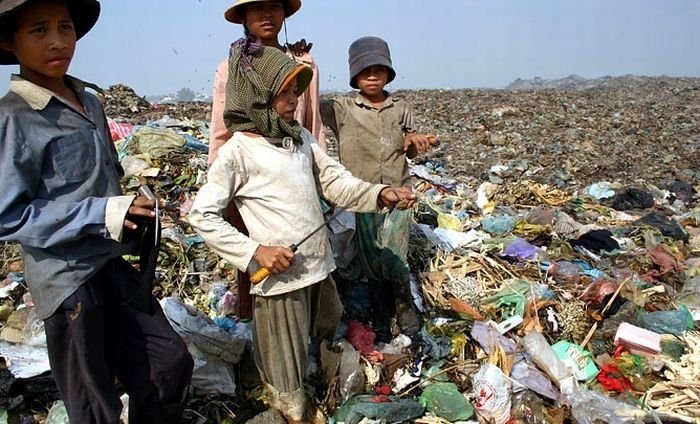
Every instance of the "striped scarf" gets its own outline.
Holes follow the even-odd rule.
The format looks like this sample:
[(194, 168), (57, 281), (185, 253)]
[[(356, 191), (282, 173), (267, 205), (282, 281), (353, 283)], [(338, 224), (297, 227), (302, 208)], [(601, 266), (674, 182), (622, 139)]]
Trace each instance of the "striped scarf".
[(296, 120), (289, 124), (273, 109), (271, 103), (288, 75), (301, 65), (295, 62), (284, 53), (276, 48), (263, 46), (256, 37), (251, 36), (237, 40), (231, 46), (229, 60), (229, 74), (226, 89), (226, 97), (224, 119), (226, 126), (231, 132), (244, 131), (256, 132), (266, 137), (278, 138), (291, 137), (296, 143), (301, 143), (301, 126)]

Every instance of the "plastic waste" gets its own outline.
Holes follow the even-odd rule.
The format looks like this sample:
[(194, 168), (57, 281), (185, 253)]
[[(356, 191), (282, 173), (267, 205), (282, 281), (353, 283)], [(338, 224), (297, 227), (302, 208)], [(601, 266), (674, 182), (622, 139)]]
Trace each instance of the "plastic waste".
[(654, 332), (661, 334), (672, 334), (678, 336), (682, 336), (685, 331), (695, 329), (695, 324), (692, 315), (686, 307), (682, 305), (676, 310), (669, 311), (642, 312), (639, 316), (639, 322), (642, 327)]
[(545, 259), (541, 257), (541, 250), (521, 238), (517, 238), (505, 247), (503, 251), (503, 255), (521, 260), (528, 260)]
[(558, 385), (565, 379), (571, 377), (572, 373), (568, 368), (559, 358), (542, 334), (536, 331), (532, 331), (521, 339), (520, 343), (532, 361)]
[(425, 350), (424, 353), (436, 360), (447, 357), (451, 352), (451, 340), (449, 337), (437, 335), (432, 335), (428, 330), (427, 326), (421, 327), (421, 329), (419, 334), (425, 346)]
[(571, 262), (565, 261), (552, 262), (548, 271), (551, 276), (557, 283), (565, 285), (574, 284), (578, 284), (581, 278), (580, 274), (581, 268), (577, 265)]
[(533, 365), (525, 361), (519, 361), (512, 367), (510, 376), (513, 380), (539, 395), (546, 397), (553, 400), (558, 400), (560, 396), (559, 390), (555, 387), (547, 376)]
[(540, 225), (544, 226), (553, 224), (554, 218), (554, 209), (548, 208), (541, 206), (537, 206), (530, 210), (525, 216), (525, 222), (531, 224)]
[(419, 403), (413, 400), (407, 399), (402, 399), (396, 396), (374, 395), (368, 395), (364, 394), (354, 396), (340, 407), (334, 415), (335, 422), (341, 422), (347, 424), (357, 424), (366, 418), (373, 420), (379, 420), (392, 423), (407, 422), (423, 415), (425, 408)]
[(494, 295), (486, 297), (482, 299), (482, 304), (487, 304), (492, 305), (497, 308), (502, 308), (501, 314), (503, 318), (508, 318), (515, 315), (522, 317), (525, 310), (526, 300), (526, 294), (529, 294), (532, 287), (527, 281), (509, 280), (502, 283), (503, 288)]
[(354, 349), (350, 343), (342, 339), (339, 344), (342, 349), (342, 353), (339, 368), (339, 381), (342, 382), (340, 389), (341, 399), (344, 402), (357, 393), (362, 392), (365, 385), (365, 375), (360, 365), (360, 352)]
[(481, 221), (481, 225), (484, 231), (490, 234), (505, 234), (511, 232), (515, 227), (517, 220), (516, 218), (511, 216), (505, 215), (498, 216), (492, 216), (486, 217)]
[(34, 307), (30, 307), (30, 311), (25, 325), (22, 331), (22, 337), (26, 346), (45, 347), (46, 345), (46, 334), (44, 330), (44, 321), (39, 318)]
[(133, 156), (126, 156), (119, 162), (123, 169), (125, 177), (133, 176), (134, 175), (138, 175), (152, 166), (149, 163), (143, 159)]
[(682, 291), (676, 299), (676, 302), (686, 307), (691, 313), (696, 321), (700, 320), (700, 277), (695, 277), (685, 281)]
[(59, 400), (52, 404), (45, 421), (45, 424), (71, 424), (63, 401)]
[(688, 241), (689, 237), (687, 233), (675, 222), (666, 217), (662, 212), (656, 211), (649, 213), (633, 223), (637, 226), (646, 225), (657, 228), (665, 236), (670, 237), (676, 240)]
[(140, 152), (148, 154), (151, 158), (156, 159), (166, 156), (171, 153), (178, 151), (185, 145), (186, 141), (184, 137), (172, 130), (147, 127), (139, 127), (133, 133), (131, 137), (131, 143), (137, 144)]
[(653, 195), (648, 191), (635, 187), (628, 187), (614, 196), (612, 203), (612, 207), (616, 210), (645, 209), (654, 206), (655, 201)]
[(222, 330), (208, 317), (200, 311), (183, 303), (178, 298), (168, 297), (160, 301), (164, 313), (175, 331), (181, 336), (194, 360), (194, 368), (192, 380), (193, 387), (204, 392), (212, 392), (232, 395), (236, 393), (235, 375), (233, 365), (239, 362), (247, 341), (245, 338), (234, 337), (231, 333)]
[(438, 236), (441, 241), (449, 245), (451, 250), (462, 247), (468, 248), (477, 247), (483, 243), (483, 234), (481, 234), (475, 230), (471, 230), (465, 233), (464, 232), (451, 230), (440, 228), (436, 228), (433, 233)]
[(489, 355), (497, 348), (501, 348), (509, 356), (514, 358), (514, 362), (520, 361), (523, 357), (522, 353), (518, 353), (519, 349), (516, 343), (510, 338), (502, 335), (493, 327), (483, 322), (477, 321), (473, 325), (470, 334), (471, 338), (475, 340), (484, 351)]
[(228, 290), (227, 284), (223, 283), (214, 283), (209, 291), (210, 309), (218, 316), (234, 315), (237, 309), (237, 302), (238, 300), (236, 295)]
[(575, 386), (571, 392), (567, 394), (565, 400), (567, 404), (571, 406), (574, 422), (581, 424), (595, 424), (599, 423), (618, 424), (622, 424), (634, 422), (653, 422), (643, 420), (648, 417), (648, 413), (632, 405), (629, 405), (613, 399), (601, 393), (577, 386)]
[(347, 338), (354, 348), (366, 355), (373, 354), (375, 351), (374, 342), (376, 338), (376, 335), (372, 329), (367, 325), (354, 320), (349, 321)]
[(496, 366), (487, 362), (472, 376), (473, 390), (475, 398), (474, 403), (474, 407), (479, 413), (483, 417), (490, 422), (497, 424), (504, 424), (508, 422), (510, 418), (511, 404), (511, 388), (512, 384), (509, 378)]
[(444, 213), (440, 213), (438, 216), (438, 224), (439, 228), (455, 231), (462, 231), (463, 225), (459, 218), (453, 215)]
[(593, 359), (591, 354), (579, 345), (562, 340), (552, 345), (552, 349), (556, 352), (557, 355), (572, 372), (577, 380), (582, 381), (587, 381), (593, 378), (598, 374), (598, 370)]
[(598, 200), (610, 198), (614, 196), (615, 192), (612, 187), (611, 183), (607, 182), (598, 182), (600, 183), (595, 183), (586, 188), (585, 192), (593, 198)]
[(443, 360), (439, 360), (430, 364), (431, 363), (426, 363), (421, 372), (421, 376), (427, 381), (449, 382), (449, 378), (447, 373), (442, 372), (442, 368), (445, 364), (447, 362)]
[(451, 422), (465, 420), (469, 419), (474, 413), (472, 405), (467, 400), (454, 383), (446, 382), (438, 382), (425, 387), (420, 397), (419, 401), (427, 410), (444, 419)]

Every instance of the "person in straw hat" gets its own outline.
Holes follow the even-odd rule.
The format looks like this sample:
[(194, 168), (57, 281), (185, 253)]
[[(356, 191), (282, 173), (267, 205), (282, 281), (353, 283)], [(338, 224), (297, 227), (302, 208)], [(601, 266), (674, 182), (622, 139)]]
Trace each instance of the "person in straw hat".
[[(19, 64), (19, 74), (11, 77), (9, 91), (0, 101), (0, 180), (4, 181), (0, 199), (0, 242), (18, 242), (22, 247), (24, 274), (38, 317), (43, 320), (51, 370), (72, 423), (119, 424), (123, 405), (114, 384), (116, 377), (129, 395), (129, 423), (181, 423), (185, 395), (191, 379), (193, 362), (184, 343), (171, 327), (150, 290), (153, 274), (139, 273), (120, 257), (133, 251), (142, 234), (141, 228), (156, 228), (155, 201), (142, 196), (123, 196), (119, 182), (123, 173), (109, 133), (104, 111), (98, 99), (85, 90), (85, 83), (67, 75), (79, 39), (93, 27), (101, 11), (97, 0), (0, 0), (0, 64)], [(147, 245), (150, 259), (158, 255), (151, 238)]]
[[(309, 336), (332, 338), (340, 316), (325, 314), (329, 309), (325, 303), (333, 303), (342, 309), (331, 273), (335, 267), (318, 195), (348, 210), (368, 212), (395, 205), (410, 207), (416, 200), (410, 189), (368, 183), (354, 177), (341, 165), (326, 154), (309, 131), (301, 126), (294, 118), (300, 95), (312, 79), (312, 69), (294, 61), (278, 49), (264, 46), (253, 36), (232, 44), (224, 119), (233, 136), (220, 150), (208, 173), (207, 180), (198, 193), (189, 216), (189, 222), (211, 249), (241, 270), (268, 269), (271, 275), (254, 287), (253, 344), (255, 362), (268, 392), (271, 406), (282, 413), (289, 422), (326, 422), (316, 408), (311, 408), (303, 384), (309, 358)], [(248, 226), (249, 236), (241, 233), (223, 218), (223, 212), (233, 199)], [(295, 252), (288, 247), (311, 235)]]
[[(312, 68), (313, 76), (308, 88), (300, 96), (295, 119), (312, 133), (321, 146), (325, 148), (325, 140), (319, 106), (319, 88), (318, 69), (309, 51), (312, 46), (303, 40), (292, 46), (280, 43), (279, 34), (286, 23), (286, 19), (296, 13), (301, 7), (301, 0), (238, 0), (225, 11), (224, 16), (227, 21), (242, 26), (246, 35), (253, 35), (259, 38), (263, 45), (280, 49), (295, 60)], [(228, 77), (228, 58), (218, 65), (214, 78), (211, 125), (208, 161), (210, 165), (217, 156), (219, 148), (229, 140), (232, 135), (224, 123), (223, 115), (226, 99), (226, 84)], [(252, 311), (251, 297), (248, 293), (250, 286), (249, 276), (245, 273), (239, 273), (238, 279), (239, 283), (238, 293), (239, 299), (238, 315), (242, 318), (250, 318)], [(234, 205), (230, 205), (225, 214), (227, 219), (241, 231), (246, 232), (245, 225)]]

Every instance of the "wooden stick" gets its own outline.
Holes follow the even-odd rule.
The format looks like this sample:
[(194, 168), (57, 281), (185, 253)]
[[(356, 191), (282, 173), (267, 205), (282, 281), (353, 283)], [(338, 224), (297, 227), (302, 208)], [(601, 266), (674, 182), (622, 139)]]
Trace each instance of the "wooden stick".
[[(622, 288), (629, 280), (629, 277), (621, 282), (616, 290), (605, 306), (601, 311), (601, 319), (605, 313), (611, 307), (613, 303), (620, 293)], [(594, 333), (598, 327), (598, 321), (596, 321), (591, 328), (588, 333), (581, 345), (582, 349), (586, 346), (592, 337)]]

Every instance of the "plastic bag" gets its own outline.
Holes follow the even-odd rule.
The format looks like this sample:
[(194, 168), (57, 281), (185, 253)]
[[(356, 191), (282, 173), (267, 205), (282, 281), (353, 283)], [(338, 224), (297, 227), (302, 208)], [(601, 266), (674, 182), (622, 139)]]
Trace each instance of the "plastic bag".
[(406, 422), (423, 415), (425, 408), (416, 401), (408, 399), (402, 399), (396, 396), (362, 395), (356, 395), (340, 407), (334, 415), (335, 420), (348, 424), (358, 424), (365, 418), (391, 423)]
[(504, 248), (503, 253), (504, 256), (515, 258), (521, 260), (530, 260), (543, 259), (546, 255), (537, 247), (520, 238), (517, 238)]
[(512, 384), (509, 378), (496, 366), (486, 362), (472, 377), (473, 389), (475, 397), (474, 407), (479, 411), (479, 414), (490, 422), (497, 424), (504, 424), (508, 422), (510, 418), (511, 402), (511, 388)]
[(356, 214), (356, 225), (355, 242), (357, 250), (356, 259), (362, 271), (363, 275), (372, 280), (380, 281), (384, 280), (402, 282), (408, 282), (410, 273), (407, 260), (411, 223), (411, 210), (404, 210), (394, 209), (389, 213), (384, 214), (368, 213)]
[(194, 368), (192, 380), (192, 386), (203, 391), (234, 395), (236, 386), (233, 365), (239, 361), (245, 347), (247, 340), (243, 338), (238, 338), (227, 332), (222, 330), (208, 317), (200, 311), (184, 304), (177, 298), (170, 297), (160, 300), (163, 311), (174, 329), (182, 338), (194, 360)]
[(445, 382), (443, 383), (434, 383), (424, 388), (419, 401), (427, 410), (444, 419), (451, 422), (465, 420), (469, 419), (474, 413), (472, 405), (467, 400), (454, 383)]
[(486, 232), (490, 234), (506, 234), (512, 232), (515, 227), (517, 220), (516, 218), (511, 216), (505, 215), (498, 216), (493, 216), (485, 217), (481, 222), (482, 229)]
[(683, 289), (679, 296), (676, 299), (677, 303), (684, 305), (686, 307), (693, 313), (696, 320), (700, 319), (700, 277), (695, 277), (688, 280), (684, 283)]
[(63, 401), (59, 400), (54, 402), (49, 410), (48, 414), (45, 421), (44, 420), (45, 424), (70, 424), (66, 408)]
[(642, 327), (654, 332), (661, 334), (672, 334), (678, 336), (682, 336), (685, 331), (693, 329), (695, 326), (693, 316), (685, 306), (681, 305), (677, 310), (673, 311), (642, 312), (639, 316), (639, 322)]
[(542, 334), (536, 331), (532, 331), (521, 339), (520, 343), (529, 356), (532, 361), (543, 371), (559, 386), (562, 380), (571, 377), (572, 373), (558, 357), (556, 353), (549, 344)]
[(580, 274), (581, 268), (577, 265), (571, 262), (565, 261), (560, 261), (558, 262), (553, 262), (548, 271), (551, 276), (557, 283), (566, 285), (579, 283), (581, 278)]
[(354, 349), (350, 343), (342, 339), (339, 343), (342, 349), (342, 353), (339, 368), (339, 381), (342, 382), (340, 389), (341, 397), (342, 401), (344, 402), (354, 395), (364, 390), (365, 382), (365, 376), (360, 364), (360, 353)]
[(576, 386), (572, 390), (566, 397), (565, 402), (571, 406), (572, 414), (574, 421), (579, 424), (596, 424), (601, 422), (611, 424), (623, 424), (633, 422), (644, 422), (644, 418), (648, 416), (646, 412), (632, 405), (628, 405), (619, 401), (613, 399), (601, 393)]

